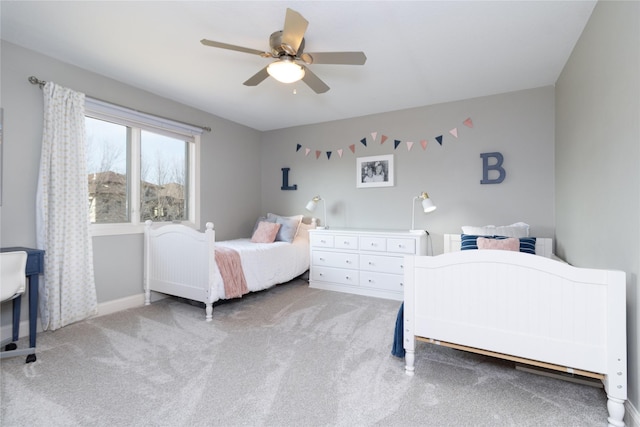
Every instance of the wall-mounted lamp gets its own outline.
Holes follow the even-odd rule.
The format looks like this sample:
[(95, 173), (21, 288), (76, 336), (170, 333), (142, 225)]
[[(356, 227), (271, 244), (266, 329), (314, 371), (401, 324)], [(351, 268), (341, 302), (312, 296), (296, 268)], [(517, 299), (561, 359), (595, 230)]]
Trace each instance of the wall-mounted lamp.
[(294, 61), (291, 57), (283, 56), (282, 58), (268, 65), (267, 70), (268, 74), (275, 78), (277, 80), (283, 83), (292, 83), (301, 80), (305, 74), (305, 69)]
[(324, 212), (324, 226), (320, 227), (316, 227), (320, 229), (328, 228), (327, 224), (326, 205), (326, 201), (319, 196), (315, 196), (308, 202), (306, 206), (306, 210), (310, 212), (314, 212), (317, 207), (318, 203), (318, 202), (322, 201), (323, 202)]
[(424, 213), (428, 213), (434, 211), (436, 207), (432, 200), (431, 200), (426, 192), (422, 192), (421, 195), (413, 197), (412, 204), (412, 218), (411, 231), (415, 231), (415, 201), (421, 199), (422, 201), (421, 203)]

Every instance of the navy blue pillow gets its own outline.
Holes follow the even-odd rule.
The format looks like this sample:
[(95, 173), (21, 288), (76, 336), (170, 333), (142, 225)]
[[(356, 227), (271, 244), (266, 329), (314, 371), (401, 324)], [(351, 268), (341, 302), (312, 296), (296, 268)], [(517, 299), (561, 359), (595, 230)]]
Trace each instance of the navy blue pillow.
[(477, 238), (480, 237), (476, 235), (472, 235), (462, 234), (461, 237), (461, 250), (471, 250), (478, 249), (477, 244)]
[[(505, 239), (509, 237), (503, 236), (482, 236), (461, 234), (461, 250), (471, 250), (478, 249), (477, 242), (477, 237), (482, 237), (494, 239)], [(535, 254), (536, 237), (524, 237), (519, 239), (520, 243), (520, 252), (527, 253), (536, 255)]]

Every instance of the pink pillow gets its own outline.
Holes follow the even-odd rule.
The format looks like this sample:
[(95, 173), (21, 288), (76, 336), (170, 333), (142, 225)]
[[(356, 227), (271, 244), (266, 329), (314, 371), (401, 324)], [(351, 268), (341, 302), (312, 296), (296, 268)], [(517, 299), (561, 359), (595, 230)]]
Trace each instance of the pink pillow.
[(477, 243), (478, 249), (483, 249), (506, 250), (519, 252), (520, 248), (520, 242), (518, 238), (495, 239), (482, 237), (477, 237)]
[(251, 241), (255, 243), (270, 243), (274, 242), (277, 234), (281, 226), (280, 224), (272, 223), (264, 221), (261, 221), (252, 236)]

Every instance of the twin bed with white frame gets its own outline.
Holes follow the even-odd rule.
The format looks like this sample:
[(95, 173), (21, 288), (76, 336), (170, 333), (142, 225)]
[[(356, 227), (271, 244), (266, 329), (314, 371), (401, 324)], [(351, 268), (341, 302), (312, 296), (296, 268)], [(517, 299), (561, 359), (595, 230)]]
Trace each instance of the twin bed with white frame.
[(406, 256), (405, 264), (403, 342), (407, 375), (414, 375), (416, 340), (427, 342), (598, 379), (602, 381), (608, 398), (609, 426), (624, 426), (625, 403), (627, 396), (626, 307), (626, 281), (624, 272), (573, 267), (552, 255), (552, 239), (536, 238), (536, 255), (502, 250), (460, 250), (461, 235), (446, 234), (445, 239), (445, 253), (437, 256)]
[[(182, 224), (157, 224), (147, 221), (145, 225), (144, 250), (144, 279), (145, 305), (151, 304), (151, 291), (184, 298), (205, 304), (205, 320), (212, 321), (213, 303), (222, 299), (227, 299), (223, 274), (216, 261), (216, 248), (234, 251), (239, 255), (246, 288), (250, 292), (260, 291), (291, 280), (307, 271), (309, 267), (309, 246), (308, 233), (301, 229), (306, 225), (301, 225), (292, 241), (275, 241), (268, 243), (256, 243), (248, 238), (216, 242), (213, 223), (207, 222), (204, 233)], [(315, 222), (305, 227), (315, 227)]]

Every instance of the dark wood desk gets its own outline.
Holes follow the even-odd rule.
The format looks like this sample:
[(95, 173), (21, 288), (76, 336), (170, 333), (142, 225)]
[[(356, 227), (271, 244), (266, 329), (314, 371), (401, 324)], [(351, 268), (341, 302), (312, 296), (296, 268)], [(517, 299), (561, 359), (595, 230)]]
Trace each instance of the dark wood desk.
[[(44, 250), (22, 247), (8, 247), (6, 248), (0, 248), (0, 252), (9, 252), (22, 251), (27, 252), (28, 256), (25, 270), (25, 274), (28, 280), (29, 308), (29, 349), (18, 349), (2, 352), (2, 358), (27, 354), (26, 362), (29, 363), (36, 360), (35, 350), (36, 344), (39, 282), (39, 275), (44, 273)], [(21, 298), (19, 297), (13, 300), (13, 341), (17, 341), (19, 337)]]

